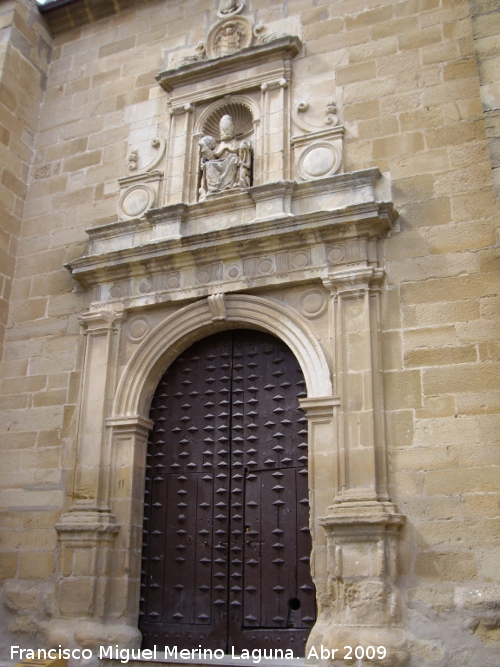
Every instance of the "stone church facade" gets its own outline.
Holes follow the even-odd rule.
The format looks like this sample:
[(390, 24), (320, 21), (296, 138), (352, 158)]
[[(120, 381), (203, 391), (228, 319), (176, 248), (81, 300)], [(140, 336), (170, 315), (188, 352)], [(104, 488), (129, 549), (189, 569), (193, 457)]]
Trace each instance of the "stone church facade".
[[(11, 646), (88, 648), (111, 644), (130, 649), (153, 643), (210, 643), (226, 652), (232, 646), (291, 647), (301, 657), (322, 646), (331, 653), (329, 664), (377, 664), (398, 667), (497, 665), (500, 652), (500, 344), (499, 244), (500, 13), (494, 0), (186, 0), (55, 0), (40, 8), (29, 0), (0, 1), (0, 71), (0, 347), (2, 356), (0, 411), (0, 658), (9, 659)], [(357, 663), (341, 653), (344, 646), (358, 647)]]

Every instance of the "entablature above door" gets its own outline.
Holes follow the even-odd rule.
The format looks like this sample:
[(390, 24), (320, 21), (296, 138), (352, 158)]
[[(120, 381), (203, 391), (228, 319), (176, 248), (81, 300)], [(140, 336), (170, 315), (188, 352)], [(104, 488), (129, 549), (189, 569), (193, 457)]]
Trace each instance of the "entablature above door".
[(119, 303), (131, 309), (173, 301), (180, 302), (223, 292), (242, 292), (277, 285), (289, 285), (325, 280), (333, 270), (364, 266), (378, 267), (377, 241), (389, 234), (397, 215), (393, 203), (387, 200), (387, 185), (377, 168), (302, 183), (282, 182), (250, 188), (248, 192), (211, 198), (202, 203), (169, 205), (151, 210), (144, 221), (123, 221), (89, 229), (89, 252), (66, 265), (74, 277), (90, 292), (90, 304), (97, 305)]

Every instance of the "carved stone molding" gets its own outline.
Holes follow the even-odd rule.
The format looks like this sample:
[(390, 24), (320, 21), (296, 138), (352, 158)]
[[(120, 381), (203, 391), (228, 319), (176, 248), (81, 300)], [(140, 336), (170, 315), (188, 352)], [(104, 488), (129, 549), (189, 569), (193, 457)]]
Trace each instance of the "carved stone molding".
[(305, 411), (308, 416), (318, 418), (325, 418), (323, 417), (331, 418), (334, 414), (334, 408), (339, 406), (340, 402), (339, 398), (335, 396), (326, 396), (322, 397), (304, 398), (300, 399), (300, 406)]
[[(327, 281), (333, 269), (351, 271), (347, 267), (354, 263), (367, 262), (370, 245), (387, 234), (396, 215), (392, 204), (377, 201), (375, 186), (378, 176), (376, 169), (298, 184), (283, 182), (252, 187), (249, 191), (231, 195), (231, 210), (227, 211), (227, 202), (215, 197), (195, 206), (177, 204), (151, 210), (145, 222), (125, 221), (89, 229), (90, 252), (69, 265), (72, 275), (88, 288), (96, 287), (92, 300), (96, 305), (108, 302), (126, 302), (129, 308), (170, 300), (182, 300), (219, 292), (223, 282), (225, 292), (249, 290), (262, 278), (281, 284), (312, 279)], [(316, 241), (304, 249), (304, 237), (314, 231)], [(252, 220), (245, 217), (249, 210), (253, 211)], [(257, 241), (259, 251), (251, 251)], [(196, 255), (196, 271), (191, 266)], [(215, 247), (218, 261), (213, 261)], [(213, 230), (212, 221), (219, 227)]]
[[(168, 92), (172, 92), (181, 87), (205, 81), (207, 87), (213, 86), (208, 81), (213, 77), (234, 72), (242, 69), (246, 70), (262, 64), (272, 58), (290, 59), (299, 53), (302, 43), (299, 37), (294, 35), (289, 35), (264, 44), (244, 48), (232, 54), (212, 60), (204, 60), (192, 63), (179, 68), (164, 71), (155, 76), (158, 83)], [(185, 95), (174, 95), (174, 99), (189, 101), (191, 91)]]

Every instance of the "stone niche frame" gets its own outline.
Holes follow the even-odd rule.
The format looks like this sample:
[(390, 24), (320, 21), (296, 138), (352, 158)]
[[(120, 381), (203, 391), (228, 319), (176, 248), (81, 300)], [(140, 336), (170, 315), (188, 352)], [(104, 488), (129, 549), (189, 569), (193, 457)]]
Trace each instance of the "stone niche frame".
[(240, 101), (252, 109), (256, 127), (253, 139), (255, 160), (253, 185), (290, 179), (291, 171), (290, 130), (290, 97), (291, 61), (300, 51), (302, 44), (298, 36), (285, 36), (265, 44), (247, 47), (228, 56), (186, 65), (176, 69), (164, 71), (157, 76), (158, 83), (170, 94), (169, 109), (171, 120), (168, 142), (164, 200), (172, 204), (180, 202), (196, 203), (196, 189), (198, 177), (198, 140), (201, 136), (201, 126), (206, 115), (216, 106), (226, 101)]
[[(389, 499), (387, 457), (384, 432), (379, 298), (385, 275), (379, 260), (380, 246), (397, 216), (378, 169), (322, 177), (299, 183), (291, 179), (289, 80), (292, 60), (301, 47), (298, 37), (281, 37), (222, 58), (192, 63), (158, 76), (161, 86), (170, 93), (170, 128), (164, 189), (157, 206), (141, 217), (91, 228), (87, 253), (67, 266), (86, 291), (88, 308), (79, 318), (86, 342), (78, 418), (73, 503), (58, 524), (60, 567), (55, 591), (54, 616), (46, 628), (49, 643), (95, 647), (108, 643), (137, 648), (142, 640), (137, 625), (139, 607), (144, 481), (150, 402), (159, 379), (176, 357), (194, 341), (227, 328), (255, 328), (277, 336), (291, 348), (305, 375), (307, 397), (300, 402), (308, 417), (309, 447), (310, 521), (313, 545), (312, 572), (317, 592), (318, 618), (307, 643), (309, 647), (386, 646), (387, 656), (376, 664), (402, 667), (408, 658), (397, 579), (397, 535), (403, 519)], [(249, 95), (260, 111), (256, 117), (258, 181), (246, 191), (222, 193), (199, 203), (193, 197), (193, 130), (206, 113), (227, 94), (239, 99)]]

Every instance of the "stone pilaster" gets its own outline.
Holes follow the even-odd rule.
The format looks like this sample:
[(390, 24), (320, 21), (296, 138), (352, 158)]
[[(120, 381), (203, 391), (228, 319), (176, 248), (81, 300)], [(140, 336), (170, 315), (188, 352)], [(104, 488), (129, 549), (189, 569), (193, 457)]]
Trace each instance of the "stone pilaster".
[(334, 502), (387, 500), (385, 462), (385, 456), (378, 455), (379, 450), (384, 448), (382, 428), (382, 400), (379, 376), (378, 293), (377, 285), (383, 279), (383, 272), (370, 266), (362, 266), (330, 274), (323, 282), (331, 291), (333, 303), (332, 312), (336, 343), (336, 384), (340, 399), (340, 412), (337, 424), (338, 432), (338, 473), (335, 482)]
[(191, 136), (192, 130), (194, 106), (189, 103), (178, 105), (172, 105), (169, 110), (171, 118), (168, 149), (167, 169), (165, 183), (165, 202), (169, 204), (177, 204), (188, 201), (188, 180), (190, 159), (189, 152), (189, 142), (185, 139)]
[[(401, 604), (397, 581), (397, 553), (398, 531), (404, 520), (387, 497), (386, 457), (383, 426), (383, 406), (380, 367), (378, 288), (384, 274), (372, 266), (366, 265), (331, 273), (323, 283), (331, 289), (335, 337), (335, 384), (340, 398), (337, 419), (334, 474), (330, 488), (334, 489), (334, 498), (319, 522), (326, 534), (326, 590), (319, 594), (321, 604), (318, 619), (308, 641), (308, 651), (321, 645), (330, 651), (345, 647), (385, 647), (386, 653), (382, 660), (377, 652), (377, 664), (401, 667), (407, 663), (406, 637), (401, 625)], [(338, 652), (333, 665), (345, 665)]]
[(289, 71), (287, 66), (285, 76), (273, 81), (266, 81), (261, 86), (261, 105), (263, 124), (261, 158), (262, 162), (261, 169), (262, 178), (261, 183), (265, 183), (290, 179), (289, 110)]
[(113, 445), (113, 464), (114, 474), (111, 488), (112, 504), (116, 517), (122, 528), (115, 543), (114, 556), (110, 571), (113, 608), (109, 610), (109, 616), (120, 619), (131, 626), (131, 630), (137, 631), (137, 617), (139, 608), (143, 518), (143, 505), (148, 435), (153, 425), (151, 421), (140, 416), (110, 418), (106, 422)]
[(77, 438), (77, 457), (73, 495), (73, 512), (95, 513), (96, 516), (109, 511), (110, 457), (110, 446), (106, 439), (104, 426), (105, 416), (109, 414), (114, 393), (115, 375), (118, 364), (118, 334), (124, 313), (102, 310), (83, 314), (80, 319), (86, 338), (86, 345), (81, 395), (82, 395)]
[[(118, 365), (118, 334), (124, 313), (103, 310), (84, 313), (80, 318), (86, 341), (77, 442), (76, 460), (72, 506), (56, 526), (59, 539), (59, 575), (56, 584), (56, 615), (47, 629), (49, 642), (55, 644), (62, 642), (68, 645), (76, 642), (82, 646), (97, 646), (107, 636), (103, 626), (113, 614), (110, 591), (111, 577), (115, 561), (115, 541), (121, 527), (111, 509), (111, 469), (115, 467), (112, 451), (112, 441), (105, 429), (105, 419), (111, 408)], [(117, 631), (126, 643), (137, 638), (137, 629), (130, 633)]]

